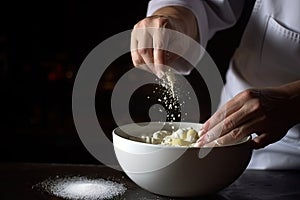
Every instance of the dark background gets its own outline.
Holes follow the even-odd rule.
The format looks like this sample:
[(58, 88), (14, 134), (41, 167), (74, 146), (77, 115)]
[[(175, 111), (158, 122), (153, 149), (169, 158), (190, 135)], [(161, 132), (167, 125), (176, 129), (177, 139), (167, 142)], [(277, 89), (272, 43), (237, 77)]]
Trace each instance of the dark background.
[[(52, 1), (48, 0), (38, 1), (7, 1), (0, 2), (0, 82), (0, 104), (1, 108), (0, 117), (0, 162), (47, 162), (70, 163), (100, 163), (89, 154), (79, 139), (73, 122), (71, 106), (73, 81), (82, 62), (91, 50), (104, 40), (118, 33), (132, 28), (135, 23), (145, 17), (148, 1), (112, 1), (70, 0)], [(132, 66), (130, 54), (123, 56), (111, 65), (101, 78), (96, 98), (99, 115), (99, 122), (104, 125), (105, 132), (109, 135), (115, 126), (109, 108), (110, 93), (117, 79)], [(208, 45), (207, 49), (215, 61), (223, 76), (227, 68), (228, 61), (239, 41), (243, 28), (243, 24), (239, 22), (236, 26), (225, 31), (218, 32)], [(189, 78), (199, 90), (203, 89), (202, 96), (206, 91), (202, 84), (197, 85), (201, 80), (191, 74)], [(203, 120), (210, 116), (209, 110), (210, 102), (205, 98), (201, 106), (205, 108)], [(139, 116), (138, 120), (144, 120), (143, 116)]]

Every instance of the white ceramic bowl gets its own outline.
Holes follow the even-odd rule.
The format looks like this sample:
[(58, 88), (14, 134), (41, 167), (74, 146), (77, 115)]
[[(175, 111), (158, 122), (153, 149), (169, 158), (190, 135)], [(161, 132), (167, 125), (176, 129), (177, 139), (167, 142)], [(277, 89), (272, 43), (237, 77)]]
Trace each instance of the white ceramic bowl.
[(181, 147), (167, 146), (150, 144), (134, 141), (132, 137), (139, 137), (142, 135), (147, 135), (151, 136), (154, 132), (163, 129), (171, 130), (172, 126), (176, 128), (183, 128), (192, 127), (197, 130), (201, 127), (201, 124), (194, 123), (178, 122), (164, 125), (158, 122), (145, 123), (131, 124), (118, 127), (113, 132), (113, 141), (115, 153), (119, 163), (124, 172), (128, 175), (129, 178), (142, 188), (156, 194), (171, 197), (192, 197), (213, 194), (225, 188), (235, 181), (243, 172), (249, 163), (252, 153), (249, 143), (250, 137), (246, 138), (238, 143), (220, 147), (209, 148)]

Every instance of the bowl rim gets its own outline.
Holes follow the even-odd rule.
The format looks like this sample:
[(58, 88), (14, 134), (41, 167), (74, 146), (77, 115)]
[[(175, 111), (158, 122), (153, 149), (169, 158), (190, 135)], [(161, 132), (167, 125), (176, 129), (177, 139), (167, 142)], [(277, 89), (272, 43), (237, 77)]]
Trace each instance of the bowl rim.
[[(126, 140), (135, 144), (148, 146), (149, 147), (157, 147), (164, 148), (169, 149), (167, 148), (174, 149), (205, 149), (216, 148), (233, 147), (241, 145), (249, 142), (252, 138), (252, 136), (250, 135), (243, 138), (239, 141), (237, 142), (224, 145), (208, 146), (204, 147), (190, 146), (174, 146), (159, 144), (152, 144), (134, 140), (129, 138), (133, 136), (131, 136), (124, 132), (123, 133), (124, 135), (128, 135), (128, 137), (125, 137), (117, 133), (117, 130), (123, 131), (121, 129), (122, 126), (127, 126), (133, 124), (140, 124), (159, 123), (183, 123), (196, 124), (200, 124), (202, 123), (190, 122), (160, 122), (156, 121), (158, 122), (144, 122), (130, 123), (122, 125), (117, 127), (112, 130), (112, 134), (124, 140)], [(114, 145), (114, 141), (113, 139), (113, 143)]]

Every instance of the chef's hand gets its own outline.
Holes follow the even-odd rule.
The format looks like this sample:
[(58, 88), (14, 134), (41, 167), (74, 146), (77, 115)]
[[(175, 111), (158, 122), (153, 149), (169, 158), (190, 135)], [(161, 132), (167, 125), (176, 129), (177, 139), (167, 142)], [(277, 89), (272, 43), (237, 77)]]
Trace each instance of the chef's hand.
[(191, 11), (183, 7), (177, 6), (168, 6), (160, 9), (150, 16), (138, 22), (134, 27), (131, 37), (131, 55), (134, 66), (148, 71), (153, 73), (160, 78), (163, 76), (166, 69), (166, 65), (170, 65), (179, 56), (163, 50), (170, 49), (180, 49), (180, 53), (184, 54), (190, 46), (183, 41), (178, 40), (178, 38), (174, 38), (174, 34), (171, 34), (163, 28), (171, 29), (192, 37), (193, 39), (197, 39), (198, 35), (198, 30), (196, 20)]
[(257, 133), (257, 137), (253, 138), (253, 148), (257, 149), (262, 148), (281, 139), (291, 127), (300, 122), (300, 81), (296, 81), (296, 82), (275, 88), (255, 89), (249, 89), (240, 93), (222, 107), (206, 122), (205, 122), (201, 131), (201, 136), (198, 141), (198, 146), (218, 146), (231, 143), (239, 140), (253, 133)]

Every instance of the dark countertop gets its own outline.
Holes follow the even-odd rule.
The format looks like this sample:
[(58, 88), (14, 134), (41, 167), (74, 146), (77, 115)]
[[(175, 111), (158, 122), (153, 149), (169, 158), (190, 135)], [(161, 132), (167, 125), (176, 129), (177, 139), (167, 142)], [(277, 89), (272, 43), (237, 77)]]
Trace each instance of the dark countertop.
[[(130, 180), (123, 172), (101, 165), (83, 165), (69, 164), (13, 163), (2, 163), (0, 166), (0, 200), (25, 199), (39, 200), (42, 199), (61, 199), (33, 186), (49, 178), (59, 177), (84, 176), (90, 178), (103, 178), (109, 180), (113, 180), (124, 184), (127, 189), (125, 193), (116, 199), (137, 200), (146, 200), (151, 199), (155, 200), (162, 199), (175, 199), (156, 195), (142, 189)], [(272, 200), (276, 199), (283, 200), (296, 200), (300, 199), (300, 171), (274, 171), (252, 170), (246, 170), (233, 184), (216, 194), (206, 197), (200, 197), (194, 199), (219, 200)]]

